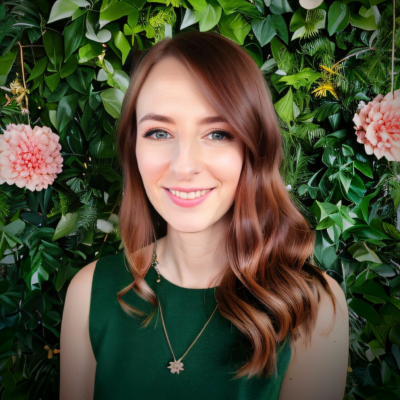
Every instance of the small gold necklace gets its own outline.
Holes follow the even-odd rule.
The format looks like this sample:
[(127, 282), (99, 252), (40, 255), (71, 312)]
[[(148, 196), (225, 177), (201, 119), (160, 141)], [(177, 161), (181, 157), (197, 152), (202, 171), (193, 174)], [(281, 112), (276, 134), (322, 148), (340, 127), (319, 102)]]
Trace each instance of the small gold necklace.
[[(160, 301), (158, 301), (161, 318), (165, 334), (172, 354), (174, 359), (174, 361), (169, 362), (170, 366), (167, 367), (171, 373), (177, 373), (179, 376), (179, 372), (184, 370), (182, 360), (189, 351), (194, 344), (202, 333), (218, 308), (218, 303), (212, 314), (196, 338), (184, 354), (184, 355), (177, 360), (172, 349), (167, 333), (163, 317)], [(160, 272), (156, 266), (158, 263), (156, 253), (154, 250), (151, 267), (154, 267), (158, 275), (157, 283), (161, 282), (160, 276)]]

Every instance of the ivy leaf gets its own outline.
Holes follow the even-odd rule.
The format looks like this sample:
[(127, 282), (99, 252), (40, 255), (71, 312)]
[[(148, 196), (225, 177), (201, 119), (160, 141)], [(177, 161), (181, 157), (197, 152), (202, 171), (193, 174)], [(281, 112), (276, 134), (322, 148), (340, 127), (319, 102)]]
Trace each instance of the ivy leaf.
[(64, 78), (70, 75), (75, 71), (78, 66), (78, 55), (74, 55), (67, 60), (62, 67), (60, 73), (60, 77), (63, 78)]
[(86, 45), (80, 48), (79, 51), (79, 58), (78, 62), (80, 63), (84, 63), (98, 56), (102, 53), (102, 45), (99, 43), (93, 42), (91, 42)]
[(271, 5), (269, 7), (271, 12), (275, 14), (280, 14), (288, 12), (293, 12), (293, 11), (289, 4), (287, 0), (272, 0), (271, 3)]
[(122, 102), (124, 97), (124, 93), (120, 89), (114, 88), (110, 88), (101, 92), (100, 96), (105, 109), (111, 116), (115, 118), (119, 118), (121, 111)]
[(293, 93), (291, 88), (289, 88), (289, 90), (285, 96), (276, 103), (274, 105), (276, 111), (282, 120), (283, 120), (289, 124), (293, 119)]
[(47, 55), (57, 71), (60, 71), (62, 63), (63, 57), (63, 41), (62, 36), (58, 33), (52, 30), (47, 30), (43, 36), (43, 42), (45, 49)]
[(65, 48), (65, 61), (69, 59), (70, 55), (77, 49), (78, 49), (84, 37), (84, 26), (85, 20), (84, 16), (80, 16), (82, 17), (77, 18), (73, 23), (66, 27), (63, 34), (64, 38)]
[(90, 5), (87, 1), (83, 0), (57, 0), (53, 5), (51, 10), (49, 19), (47, 22), (48, 24), (56, 21), (62, 19), (71, 17), (74, 13), (80, 7), (86, 7)]
[(76, 111), (78, 103), (78, 98), (77, 94), (71, 94), (73, 95), (66, 96), (61, 99), (58, 106), (57, 115), (57, 123), (58, 131), (61, 132), (67, 125), (72, 119)]
[(372, 305), (358, 298), (353, 298), (348, 305), (356, 314), (364, 318), (368, 321), (375, 325), (379, 326), (380, 325), (384, 325), (384, 320), (375, 309)]
[(186, 9), (183, 20), (180, 27), (180, 30), (184, 30), (183, 29), (193, 25), (199, 21), (200, 15), (201, 14), (198, 14), (194, 11), (188, 8), (186, 8)]
[[(120, 18), (136, 11), (137, 11), (135, 7), (127, 3), (123, 2), (115, 2), (108, 7), (104, 10), (100, 12), (99, 26), (102, 27), (110, 22), (120, 19)], [(135, 26), (130, 25), (133, 27)]]
[(328, 31), (331, 36), (336, 32), (344, 30), (347, 26), (350, 20), (350, 11), (347, 5), (342, 3), (336, 0), (329, 8), (328, 17)]
[(273, 38), (276, 34), (276, 29), (270, 14), (267, 18), (263, 19), (256, 19), (252, 20), (252, 27), (253, 31), (261, 46), (262, 47), (269, 43)]
[(51, 91), (52, 92), (56, 89), (60, 81), (60, 75), (57, 71), (55, 74), (49, 76), (45, 76), (44, 78), (47, 85)]
[(129, 43), (123, 33), (119, 31), (116, 35), (114, 42), (117, 48), (121, 51), (122, 55), (121, 62), (122, 60), (122, 64), (124, 64), (129, 53), (131, 49), (131, 47)]
[(196, 11), (196, 18), (199, 22), (199, 28), (200, 32), (208, 31), (215, 27), (221, 19), (222, 9), (220, 5), (216, 1), (210, 0), (205, 9), (200, 11)]
[[(96, 34), (94, 28), (96, 21), (96, 16), (94, 12), (89, 12), (87, 13), (86, 22), (86, 30), (87, 28), (86, 36), (87, 38), (96, 42), (103, 43), (108, 42), (111, 38), (112, 36), (110, 31), (105, 29), (101, 30)], [(121, 3), (124, 4), (126, 3)]]
[(78, 219), (78, 213), (74, 212), (76, 213), (68, 213), (65, 215), (63, 215), (58, 223), (53, 237), (53, 241), (55, 241), (73, 232), (75, 229), (77, 225)]
[(10, 52), (0, 57), (0, 85), (4, 85), (6, 82), (8, 74), (15, 60), (17, 52)]
[(48, 62), (48, 58), (46, 57), (47, 56), (43, 57), (35, 63), (34, 67), (27, 81), (25, 82), (28, 82), (42, 75), (44, 72), (46, 68)]

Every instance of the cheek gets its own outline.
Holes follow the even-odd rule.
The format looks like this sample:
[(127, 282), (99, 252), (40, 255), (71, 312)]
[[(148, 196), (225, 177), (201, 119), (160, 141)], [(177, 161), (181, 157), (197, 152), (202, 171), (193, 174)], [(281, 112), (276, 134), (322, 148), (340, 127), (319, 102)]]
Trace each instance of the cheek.
[(216, 179), (221, 182), (222, 189), (226, 189), (230, 191), (234, 194), (240, 177), (243, 161), (242, 152), (234, 148), (233, 147), (230, 151), (222, 152), (210, 160), (208, 168)]
[(136, 156), (139, 170), (142, 177), (144, 183), (149, 182), (154, 182), (159, 178), (163, 171), (165, 167), (165, 163), (162, 156), (160, 158), (160, 152), (155, 151), (150, 147), (142, 146), (138, 145), (136, 149)]

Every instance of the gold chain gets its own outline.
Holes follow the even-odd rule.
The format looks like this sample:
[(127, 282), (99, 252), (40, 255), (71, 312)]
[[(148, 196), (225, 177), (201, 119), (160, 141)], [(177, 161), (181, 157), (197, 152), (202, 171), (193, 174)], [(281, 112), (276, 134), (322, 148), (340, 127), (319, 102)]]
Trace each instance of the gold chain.
[[(184, 354), (179, 360), (179, 361), (183, 359), (183, 358), (188, 352), (197, 340), (206, 327), (207, 325), (210, 321), (218, 307), (218, 303), (212, 314), (194, 341), (187, 350)], [(160, 313), (162, 321), (163, 326), (168, 343), (174, 358), (174, 361), (176, 361), (176, 358), (173, 352), (167, 333), (163, 317), (160, 301), (159, 300), (159, 305)]]
[[(216, 311), (218, 307), (218, 303), (210, 317), (202, 329), (193, 342), (184, 354), (179, 360), (176, 360), (166, 329), (163, 317), (161, 305), (159, 299), (158, 302), (162, 323), (169, 347), (174, 358), (174, 362), (170, 362), (170, 366), (166, 368), (171, 369), (171, 372), (179, 374), (179, 372), (184, 370), (183, 368), (183, 364), (181, 361), (189, 351), (194, 344), (202, 333), (210, 321)], [(158, 275), (157, 283), (161, 281), (160, 277), (160, 273), (156, 265), (158, 264), (156, 252), (154, 250), (152, 261), (150, 267), (154, 267)]]

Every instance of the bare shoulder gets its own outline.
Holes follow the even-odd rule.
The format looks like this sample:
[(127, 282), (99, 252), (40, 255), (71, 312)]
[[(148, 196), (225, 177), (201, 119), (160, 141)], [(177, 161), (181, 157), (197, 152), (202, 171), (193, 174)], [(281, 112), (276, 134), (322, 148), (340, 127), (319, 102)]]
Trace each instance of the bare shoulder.
[(73, 284), (86, 284), (90, 283), (90, 287), (92, 282), (95, 268), (97, 263), (97, 260), (96, 260), (82, 268), (81, 268), (73, 278), (70, 283), (69, 289)]
[(74, 399), (81, 400), (89, 400), (93, 399), (96, 362), (91, 345), (89, 333), (89, 319), (91, 292), (93, 277), (97, 261), (95, 261), (82, 268), (73, 278), (68, 287), (64, 306), (61, 329), (60, 346), (60, 400)]
[(347, 303), (345, 294), (337, 281), (325, 273), (324, 276), (336, 299), (336, 317), (330, 295), (325, 290), (321, 290), (316, 323), (311, 335), (311, 345), (307, 339), (303, 327), (299, 328), (300, 337), (295, 341), (291, 341), (292, 356), (282, 383), (279, 400), (287, 400), (295, 398), (299, 400), (343, 400), (346, 385), (349, 343), (349, 319)]

